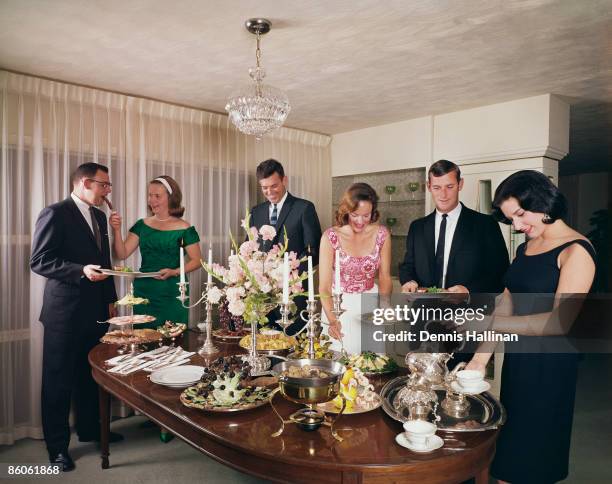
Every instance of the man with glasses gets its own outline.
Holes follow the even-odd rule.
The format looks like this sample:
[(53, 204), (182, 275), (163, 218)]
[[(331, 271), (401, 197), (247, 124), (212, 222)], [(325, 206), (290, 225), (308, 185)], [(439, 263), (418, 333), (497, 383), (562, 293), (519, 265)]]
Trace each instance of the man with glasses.
[[(108, 168), (96, 163), (86, 163), (79, 166), (72, 175), (73, 191), (69, 197), (44, 209), (38, 217), (33, 238), (30, 264), (32, 271), (47, 279), (40, 318), (44, 328), (42, 391), (41, 399), (44, 436), (51, 463), (59, 463), (63, 471), (71, 471), (75, 466), (68, 452), (70, 438), (69, 417), (72, 395), (75, 401), (76, 431), (81, 442), (99, 441), (100, 433), (97, 385), (93, 379), (87, 357), (89, 352), (108, 329), (108, 324), (99, 324), (115, 314), (114, 303), (117, 298), (113, 280), (97, 270), (101, 267), (110, 268), (111, 264), (106, 215), (99, 208), (111, 190)], [(122, 440), (122, 435), (111, 433), (110, 441)]]

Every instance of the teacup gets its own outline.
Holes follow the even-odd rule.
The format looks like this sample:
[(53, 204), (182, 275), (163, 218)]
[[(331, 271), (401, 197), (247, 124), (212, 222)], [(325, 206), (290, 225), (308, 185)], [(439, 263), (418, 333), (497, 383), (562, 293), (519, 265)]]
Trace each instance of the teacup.
[(403, 425), (405, 432), (406, 439), (411, 446), (418, 449), (427, 449), (429, 446), (430, 439), (435, 435), (437, 429), (436, 425), (427, 421), (421, 420), (408, 420)]
[(467, 391), (476, 390), (481, 386), (484, 380), (484, 375), (480, 371), (476, 370), (461, 370), (456, 373), (457, 381), (462, 388)]

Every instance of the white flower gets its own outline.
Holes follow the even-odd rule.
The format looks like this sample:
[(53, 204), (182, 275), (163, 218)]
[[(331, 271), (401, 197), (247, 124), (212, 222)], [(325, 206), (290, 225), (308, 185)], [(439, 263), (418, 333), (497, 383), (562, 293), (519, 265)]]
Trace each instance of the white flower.
[(246, 308), (245, 304), (242, 300), (238, 299), (239, 300), (231, 301), (229, 302), (228, 307), (229, 312), (235, 316), (242, 316)]
[(245, 288), (241, 286), (237, 286), (239, 287), (227, 287), (225, 290), (226, 296), (229, 302), (234, 302), (240, 300), (240, 298), (244, 296), (245, 294)]
[(223, 293), (217, 286), (213, 286), (207, 293), (207, 298), (210, 303), (214, 304), (218, 304), (220, 300), (223, 295)]

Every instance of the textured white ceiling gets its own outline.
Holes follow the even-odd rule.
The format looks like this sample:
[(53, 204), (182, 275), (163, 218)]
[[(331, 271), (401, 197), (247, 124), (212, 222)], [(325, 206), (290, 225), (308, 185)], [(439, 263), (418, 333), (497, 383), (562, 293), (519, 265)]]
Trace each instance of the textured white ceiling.
[(573, 110), (591, 126), (609, 126), (612, 101), (611, 43), (610, 38), (611, 0), (467, 0), (391, 1), (369, 0), (292, 2), (277, 0), (214, 1), (210, 0), (1, 0), (0, 5), (0, 67), (66, 81), (222, 112), (229, 93), (249, 82), (247, 69), (254, 64), (254, 37), (242, 27), (245, 19), (259, 15), (271, 19), (274, 29), (262, 39), (263, 62), (269, 83), (288, 92), (293, 108), (286, 125), (330, 134), (426, 115), (452, 111), (546, 93), (563, 95), (575, 105)]

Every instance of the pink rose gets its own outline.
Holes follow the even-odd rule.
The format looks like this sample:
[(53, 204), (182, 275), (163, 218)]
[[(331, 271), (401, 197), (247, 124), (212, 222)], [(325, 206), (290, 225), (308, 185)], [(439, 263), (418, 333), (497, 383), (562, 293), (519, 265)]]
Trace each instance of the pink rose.
[(271, 241), (275, 238), (276, 234), (276, 232), (275, 228), (269, 225), (264, 225), (259, 229), (259, 233), (263, 239), (263, 240), (267, 241)]
[(240, 249), (239, 247), (240, 254), (244, 257), (248, 257), (254, 252), (258, 250), (259, 246), (257, 242), (255, 241), (250, 240), (241, 244)]

